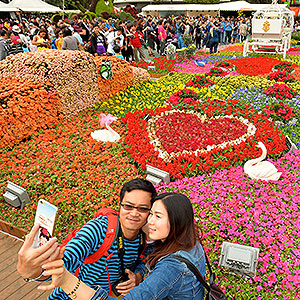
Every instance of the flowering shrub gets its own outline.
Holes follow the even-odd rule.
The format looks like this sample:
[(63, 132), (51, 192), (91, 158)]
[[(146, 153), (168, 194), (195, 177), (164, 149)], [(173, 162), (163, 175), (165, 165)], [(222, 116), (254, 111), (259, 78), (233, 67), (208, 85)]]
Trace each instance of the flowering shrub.
[(225, 71), (233, 71), (235, 70), (235, 66), (231, 63), (227, 61), (220, 61), (216, 63), (215, 66), (219, 68), (221, 68)]
[(293, 82), (295, 81), (295, 77), (291, 75), (284, 71), (276, 71), (274, 72), (273, 72), (268, 75), (268, 79), (271, 80), (275, 80), (277, 82), (283, 82), (287, 83), (289, 82)]
[(284, 84), (274, 84), (274, 85), (269, 87), (265, 90), (265, 94), (269, 96), (274, 97), (278, 99), (283, 99), (288, 98), (290, 99), (296, 96), (295, 91), (290, 87)]
[[(256, 128), (255, 136), (250, 136), (246, 140), (236, 144), (213, 148), (211, 151), (206, 151), (196, 154), (183, 153), (176, 156), (171, 160), (167, 162), (159, 155), (160, 153), (153, 144), (150, 143), (146, 120), (144, 120), (145, 115), (148, 111), (146, 110), (129, 113), (125, 116), (124, 121), (127, 125), (128, 131), (126, 138), (127, 150), (133, 159), (139, 163), (144, 170), (146, 164), (152, 164), (170, 173), (171, 177), (180, 178), (188, 175), (189, 176), (205, 172), (210, 172), (220, 168), (225, 168), (233, 165), (242, 164), (249, 157), (256, 157), (258, 154), (258, 150), (255, 146), (257, 141), (262, 141), (266, 146), (270, 155), (280, 154), (286, 147), (284, 141), (285, 139), (279, 130), (274, 128), (272, 123), (267, 118), (256, 113), (246, 105), (234, 100), (229, 100), (226, 102), (221, 102), (213, 100), (209, 100), (195, 105), (195, 110), (208, 118), (227, 115), (232, 115), (237, 118), (241, 117), (253, 123)], [(168, 110), (168, 108), (160, 108), (150, 112), (150, 116), (156, 116), (161, 114)], [(174, 139), (176, 138), (177, 134), (175, 134)]]
[(173, 107), (177, 107), (180, 103), (183, 107), (193, 104), (196, 101), (198, 100), (198, 93), (197, 93), (194, 91), (186, 88), (184, 89), (174, 93), (168, 100), (168, 104), (169, 102)]
[(74, 114), (94, 104), (99, 101), (98, 95), (99, 93), (97, 85), (97, 68), (93, 56), (84, 51), (58, 50), (46, 50), (42, 51), (28, 52), (10, 56), (0, 62), (0, 73), (3, 78), (11, 78), (15, 77), (23, 79), (28, 79), (37, 82), (51, 82), (53, 85), (53, 89), (57, 91), (61, 100), (63, 113), (66, 115)]
[(208, 73), (206, 74), (209, 76), (218, 76), (222, 77), (226, 75), (228, 75), (227, 71), (225, 71), (221, 68), (217, 67), (212, 67)]
[(59, 114), (61, 110), (61, 105), (59, 97), (50, 90), (52, 85), (39, 82), (33, 82), (29, 80), (20, 79), (0, 78), (0, 147), (11, 147), (32, 135), (37, 130), (55, 126), (59, 119)]
[(294, 69), (292, 65), (292, 63), (285, 61), (283, 61), (279, 63), (275, 65), (274, 64), (274, 68), (275, 70), (284, 71), (288, 73), (290, 73), (295, 70)]
[[(0, 193), (4, 194), (8, 179), (24, 187), (28, 192), (31, 200), (22, 211), (8, 205), (2, 197), (0, 201), (0, 218), (17, 226), (28, 230), (33, 224), (38, 200), (42, 198), (57, 206), (59, 211), (56, 229), (56, 236), (63, 237), (73, 229), (82, 225), (92, 217), (95, 211), (102, 207), (111, 205), (115, 206), (119, 204), (119, 192), (122, 185), (127, 181), (138, 176), (136, 169), (130, 162), (125, 150), (120, 144), (99, 143), (91, 137), (91, 132), (100, 129), (99, 118), (99, 113), (84, 111), (66, 120), (62, 120), (55, 128), (45, 130), (33, 135), (31, 139), (16, 146), (12, 150), (0, 152)], [(114, 122), (112, 126), (121, 136), (120, 143), (126, 134), (125, 126), (120, 126), (120, 122)], [(27, 86), (24, 83), (23, 89)]]
[(150, 80), (150, 74), (145, 69), (137, 67), (132, 67), (133, 73), (133, 85), (137, 85), (149, 80)]
[[(101, 56), (96, 56), (95, 60), (99, 74), (98, 77), (99, 97), (102, 101), (106, 101), (110, 96), (113, 96), (119, 92), (124, 90), (130, 86), (133, 85), (134, 79), (133, 71), (131, 66), (128, 62), (123, 59), (118, 58), (114, 56), (107, 57)], [(102, 61), (108, 59), (111, 61), (111, 70), (113, 74), (112, 78), (109, 80), (101, 78), (100, 71)]]
[[(274, 163), (282, 174), (281, 180), (274, 183), (270, 182), (263, 182), (250, 179), (244, 172), (241, 166), (229, 169), (219, 170), (212, 174), (178, 180), (169, 184), (157, 187), (158, 193), (169, 192), (181, 192), (190, 198), (194, 206), (197, 223), (201, 229), (204, 247), (217, 277), (217, 283), (226, 291), (226, 295), (234, 299), (281, 299), (285, 300), (298, 299), (300, 287), (300, 262), (298, 258), (300, 251), (299, 221), (300, 215), (299, 197), (300, 193), (300, 151), (288, 153)], [(231, 274), (225, 269), (221, 270), (218, 263), (221, 252), (222, 241), (228, 241), (239, 244), (256, 247), (260, 249), (256, 276), (253, 280)]]
[(195, 87), (196, 88), (207, 87), (212, 86), (215, 82), (211, 80), (210, 80), (204, 76), (198, 75), (197, 75), (194, 77), (189, 81), (188, 81), (186, 85), (189, 86)]
[(266, 105), (265, 108), (264, 112), (266, 112), (267, 116), (271, 118), (275, 121), (281, 121), (285, 123), (287, 123), (290, 119), (290, 118), (294, 116), (295, 114), (292, 107), (290, 107), (282, 102), (280, 101), (270, 105)]

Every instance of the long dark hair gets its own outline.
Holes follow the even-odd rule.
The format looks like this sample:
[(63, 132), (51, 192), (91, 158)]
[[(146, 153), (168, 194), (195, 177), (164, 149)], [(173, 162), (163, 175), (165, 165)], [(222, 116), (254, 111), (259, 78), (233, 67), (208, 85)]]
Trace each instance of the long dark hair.
[(194, 223), (194, 216), (193, 209), (192, 205), (190, 201), (185, 195), (178, 193), (164, 193), (157, 196), (154, 201), (161, 200), (165, 207), (167, 211), (170, 225), (170, 231), (168, 236), (164, 242), (160, 241), (155, 241), (155, 247), (153, 253), (148, 256), (148, 262), (151, 268), (155, 266), (159, 259), (166, 255), (173, 253), (180, 250), (184, 250), (188, 251), (192, 249), (195, 245), (197, 240), (201, 241), (200, 240), (199, 233)]

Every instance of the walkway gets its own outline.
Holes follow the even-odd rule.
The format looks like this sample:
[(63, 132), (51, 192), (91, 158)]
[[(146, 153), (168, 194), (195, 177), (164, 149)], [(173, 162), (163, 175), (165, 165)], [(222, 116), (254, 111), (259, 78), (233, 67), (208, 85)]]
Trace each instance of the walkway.
[(17, 272), (16, 268), (17, 260), (17, 254), (22, 244), (20, 240), (15, 239), (0, 232), (0, 300), (25, 300), (46, 299), (50, 292), (39, 292), (36, 288), (39, 284), (34, 282), (30, 283), (26, 283)]

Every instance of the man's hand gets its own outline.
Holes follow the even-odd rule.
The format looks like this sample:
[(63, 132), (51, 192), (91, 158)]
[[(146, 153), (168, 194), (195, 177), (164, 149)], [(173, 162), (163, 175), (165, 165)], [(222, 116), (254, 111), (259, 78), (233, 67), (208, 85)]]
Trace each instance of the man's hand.
[(59, 249), (56, 237), (53, 238), (43, 246), (36, 248), (32, 247), (35, 236), (40, 226), (37, 223), (26, 237), (23, 245), (19, 251), (18, 256), (18, 260), (17, 269), (20, 275), (24, 278), (36, 278), (41, 274), (42, 270), (42, 265), (48, 262), (55, 260), (59, 253)]
[(44, 271), (45, 276), (52, 276), (52, 281), (50, 285), (42, 285), (38, 287), (39, 290), (43, 290), (43, 291), (55, 289), (53, 288), (58, 287), (64, 282), (66, 275), (66, 268), (65, 270), (63, 259), (65, 247), (62, 248), (61, 247), (58, 255), (55, 261), (44, 264), (43, 267), (46, 271)]
[(123, 296), (129, 293), (129, 291), (139, 284), (140, 283), (142, 278), (141, 277), (140, 273), (138, 273), (136, 274), (131, 271), (127, 269), (124, 271), (128, 274), (129, 280), (126, 281), (118, 284), (117, 287), (116, 286), (118, 292), (122, 294), (122, 296)]

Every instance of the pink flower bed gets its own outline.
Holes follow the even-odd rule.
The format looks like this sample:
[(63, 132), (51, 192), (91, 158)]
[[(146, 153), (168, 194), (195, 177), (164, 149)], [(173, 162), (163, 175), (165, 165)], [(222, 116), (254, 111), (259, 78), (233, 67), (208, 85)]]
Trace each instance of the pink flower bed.
[[(243, 171), (241, 166), (215, 172), (213, 176), (205, 175), (179, 180), (158, 188), (160, 193), (164, 191), (174, 191), (186, 194), (193, 201), (198, 222), (202, 230), (205, 249), (214, 265), (220, 285), (235, 299), (244, 299), (245, 293), (254, 299), (298, 299), (300, 286), (300, 177), (300, 150), (293, 153), (288, 153), (276, 162), (273, 162), (282, 174), (281, 179), (275, 183), (251, 180)], [(245, 279), (229, 274), (224, 270), (220, 272), (218, 264), (222, 241), (226, 241), (260, 248), (256, 278), (252, 279)]]
[[(213, 67), (213, 64), (209, 62), (203, 67), (199, 66), (195, 64), (194, 60), (186, 60), (176, 65), (174, 70), (177, 72), (188, 73), (205, 73), (209, 72), (210, 68)], [(199, 60), (204, 57), (200, 57), (195, 59)]]
[[(206, 63), (205, 66), (202, 67), (195, 64), (194, 60), (191, 60), (186, 59), (185, 61), (179, 62), (175, 65), (174, 71), (176, 72), (187, 73), (195, 73), (199, 74), (204, 73), (208, 73), (213, 66), (214, 68), (214, 64), (209, 62)], [(234, 71), (229, 71), (228, 74), (233, 75), (240, 75), (238, 72)], [(200, 60), (205, 58), (205, 56), (197, 56), (199, 57), (195, 57), (195, 60)]]

